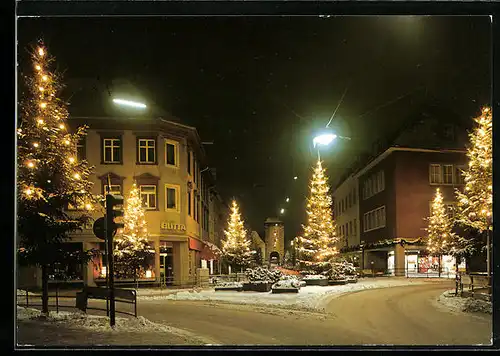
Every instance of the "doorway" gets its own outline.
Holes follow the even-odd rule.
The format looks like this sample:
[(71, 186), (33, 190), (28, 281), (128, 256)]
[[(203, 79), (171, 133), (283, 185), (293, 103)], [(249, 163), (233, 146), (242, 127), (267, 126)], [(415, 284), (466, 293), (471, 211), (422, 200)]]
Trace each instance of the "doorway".
[(173, 248), (161, 248), (160, 253), (160, 285), (165, 286), (171, 286), (173, 283)]

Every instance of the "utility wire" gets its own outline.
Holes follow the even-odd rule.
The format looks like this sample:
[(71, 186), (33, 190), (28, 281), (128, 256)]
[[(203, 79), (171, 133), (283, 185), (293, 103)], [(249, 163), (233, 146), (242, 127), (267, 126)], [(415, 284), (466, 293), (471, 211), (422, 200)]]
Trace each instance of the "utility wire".
[(330, 124), (333, 119), (335, 114), (340, 106), (347, 92), (348, 88), (348, 85), (345, 89), (343, 94), (339, 102), (330, 119), (326, 126), (326, 128), (328, 128)]

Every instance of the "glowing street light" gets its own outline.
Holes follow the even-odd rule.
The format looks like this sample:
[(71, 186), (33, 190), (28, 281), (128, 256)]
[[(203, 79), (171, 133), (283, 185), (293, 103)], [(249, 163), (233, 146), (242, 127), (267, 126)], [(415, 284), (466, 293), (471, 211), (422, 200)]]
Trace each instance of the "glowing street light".
[(115, 98), (114, 97), (113, 101), (115, 104), (127, 106), (132, 107), (139, 108), (143, 109), (146, 108), (146, 105), (142, 103), (127, 100)]
[(293, 179), (296, 180), (299, 178), (296, 176), (295, 175)]
[(291, 201), (290, 200), (287, 196), (286, 201), (287, 202)]
[(317, 145), (328, 145), (332, 142), (337, 138), (337, 135), (336, 135), (332, 133), (326, 133), (316, 136), (313, 140), (314, 148)]
[(285, 210), (285, 209), (282, 208), (280, 211), (280, 214), (284, 214)]

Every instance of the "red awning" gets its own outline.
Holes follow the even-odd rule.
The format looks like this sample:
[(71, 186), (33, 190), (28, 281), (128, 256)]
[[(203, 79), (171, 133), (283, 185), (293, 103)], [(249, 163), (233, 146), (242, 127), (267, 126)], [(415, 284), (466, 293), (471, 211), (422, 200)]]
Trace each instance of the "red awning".
[(201, 241), (198, 240), (193, 238), (189, 238), (189, 249), (193, 250), (202, 251), (204, 245), (203, 245)]

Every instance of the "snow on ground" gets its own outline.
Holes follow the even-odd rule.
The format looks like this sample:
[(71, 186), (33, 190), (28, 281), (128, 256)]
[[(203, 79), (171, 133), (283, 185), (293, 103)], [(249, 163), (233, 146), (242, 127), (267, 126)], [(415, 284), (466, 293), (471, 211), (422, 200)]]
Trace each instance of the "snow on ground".
[(420, 284), (427, 283), (421, 279), (415, 280), (404, 278), (373, 278), (360, 280), (356, 283), (351, 283), (343, 285), (325, 286), (308, 286), (300, 288), (299, 293), (286, 293), (274, 294), (270, 292), (234, 291), (217, 291), (210, 289), (195, 291), (182, 291), (166, 295), (160, 295), (138, 296), (142, 300), (189, 300), (216, 301), (240, 304), (246, 304), (279, 307), (290, 309), (322, 310), (327, 300), (333, 296), (338, 296), (345, 293), (358, 291), (368, 289)]
[(116, 323), (113, 329), (109, 324), (109, 318), (105, 316), (90, 315), (80, 312), (67, 312), (63, 311), (57, 312), (49, 311), (48, 316), (43, 315), (40, 310), (32, 308), (28, 308), (17, 306), (17, 320), (22, 322), (25, 321), (30, 321), (53, 324), (53, 325), (65, 328), (75, 328), (84, 331), (119, 333), (130, 333), (130, 332), (170, 334), (175, 337), (180, 337), (193, 340), (198, 339), (197, 336), (186, 331), (162, 324), (152, 322), (141, 316), (134, 318), (116, 317), (115, 321)]
[(492, 303), (482, 300), (469, 297), (465, 298), (466, 297), (455, 296), (455, 290), (448, 290), (440, 295), (437, 300), (439, 304), (455, 312), (477, 312), (481, 313), (492, 314)]

